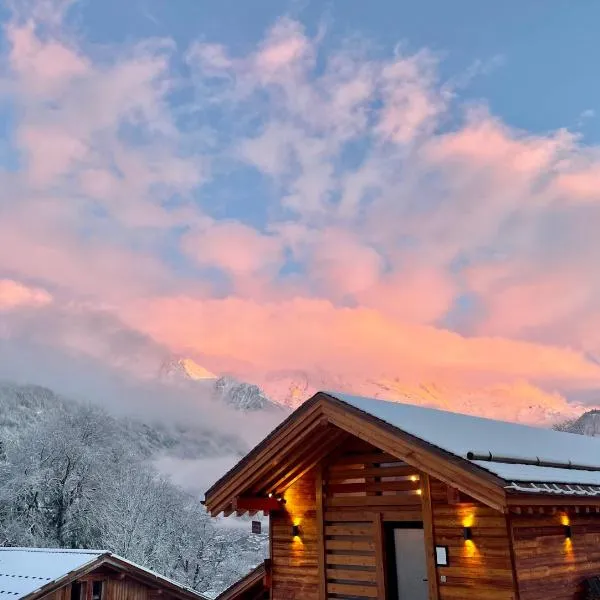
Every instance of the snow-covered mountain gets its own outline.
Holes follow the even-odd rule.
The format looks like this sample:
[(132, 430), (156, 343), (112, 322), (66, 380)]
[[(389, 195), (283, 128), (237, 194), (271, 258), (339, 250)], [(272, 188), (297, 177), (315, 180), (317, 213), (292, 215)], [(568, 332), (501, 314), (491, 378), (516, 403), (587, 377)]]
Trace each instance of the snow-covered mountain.
[(269, 373), (261, 377), (249, 375), (273, 401), (292, 409), (297, 407), (306, 399), (319, 390), (333, 390), (363, 396), (427, 406), (502, 420), (549, 426), (558, 422), (578, 417), (585, 410), (584, 406), (569, 403), (559, 394), (545, 393), (526, 382), (490, 385), (479, 388), (468, 388), (458, 385), (431, 383), (409, 384), (399, 377), (357, 378), (353, 381), (319, 369), (315, 369), (309, 372), (300, 370)]
[(241, 381), (230, 375), (215, 375), (192, 359), (181, 357), (174, 357), (168, 359), (162, 364), (158, 375), (160, 380), (169, 384), (184, 387), (192, 392), (196, 389), (200, 393), (207, 394), (217, 402), (222, 402), (234, 409), (249, 412), (267, 411), (284, 415), (281, 404), (271, 401), (258, 385)]
[(571, 419), (568, 420), (559, 424), (556, 428), (563, 431), (595, 437), (596, 436), (600, 436), (600, 410), (594, 409), (584, 413), (577, 418)]
[(384, 376), (366, 378), (341, 376), (317, 367), (310, 370), (296, 370), (274, 371), (265, 373), (253, 372), (240, 373), (238, 377), (214, 374), (190, 358), (175, 358), (166, 362), (161, 369), (160, 378), (171, 383), (208, 391), (214, 399), (240, 410), (276, 412), (279, 406), (285, 411), (294, 410), (317, 391), (327, 390), (445, 409), (464, 413), (510, 421), (549, 426), (570, 419), (576, 419), (587, 407), (568, 402), (560, 394), (544, 392), (526, 382), (490, 385), (479, 388), (467, 388), (463, 386), (431, 382), (419, 383), (407, 383), (405, 379), (397, 376)]

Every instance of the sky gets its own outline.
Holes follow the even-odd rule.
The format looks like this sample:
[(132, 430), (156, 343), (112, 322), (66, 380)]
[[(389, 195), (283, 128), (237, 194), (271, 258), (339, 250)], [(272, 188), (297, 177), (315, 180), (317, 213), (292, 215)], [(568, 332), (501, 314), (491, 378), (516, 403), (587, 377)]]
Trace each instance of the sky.
[(146, 378), (165, 354), (188, 355), (215, 372), (231, 372), (260, 383), (269, 373), (296, 370), (327, 372), (350, 386), (371, 379), (392, 378), (403, 383), (434, 382), (472, 390), (504, 389), (508, 403), (543, 402), (560, 407), (570, 402), (600, 403), (600, 236), (600, 84), (594, 75), (598, 3), (530, 0), (527, 4), (429, 0), (418, 3), (376, 2), (141, 0), (5, 0), (0, 9), (0, 334), (1, 375), (38, 380), (62, 360), (63, 374), (83, 362)]

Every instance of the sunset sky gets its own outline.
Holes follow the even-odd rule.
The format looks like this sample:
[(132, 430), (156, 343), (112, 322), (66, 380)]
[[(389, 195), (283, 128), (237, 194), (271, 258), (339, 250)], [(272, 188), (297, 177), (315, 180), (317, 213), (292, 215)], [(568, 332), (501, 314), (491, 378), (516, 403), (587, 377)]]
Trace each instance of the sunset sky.
[(216, 3), (197, 0), (9, 0), (0, 9), (0, 331), (3, 349), (26, 342), (50, 348), (56, 356), (83, 356), (113, 368), (144, 372), (147, 354), (175, 353), (190, 356), (211, 370), (236, 372), (260, 381), (266, 372), (289, 369), (321, 369), (352, 382), (385, 376), (407, 382), (433, 381), (473, 388), (502, 384), (514, 390), (513, 400), (527, 402), (527, 395), (553, 403), (569, 399), (600, 403), (600, 88), (596, 73), (598, 5), (592, 2), (445, 2), (224, 0)]

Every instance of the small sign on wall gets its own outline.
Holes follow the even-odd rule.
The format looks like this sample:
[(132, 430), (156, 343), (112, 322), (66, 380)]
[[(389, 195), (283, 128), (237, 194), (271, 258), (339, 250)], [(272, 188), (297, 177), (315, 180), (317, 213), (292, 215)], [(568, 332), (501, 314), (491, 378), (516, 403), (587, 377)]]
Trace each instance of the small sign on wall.
[(446, 546), (436, 546), (435, 549), (436, 566), (449, 566), (448, 547)]
[(255, 534), (261, 534), (262, 529), (260, 521), (252, 521), (252, 533)]

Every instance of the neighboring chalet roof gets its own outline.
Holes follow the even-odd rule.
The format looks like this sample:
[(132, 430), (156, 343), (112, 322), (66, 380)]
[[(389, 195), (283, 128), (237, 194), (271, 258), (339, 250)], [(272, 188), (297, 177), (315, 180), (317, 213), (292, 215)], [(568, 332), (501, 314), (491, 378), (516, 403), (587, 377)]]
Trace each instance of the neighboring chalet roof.
[(269, 584), (268, 579), (270, 572), (270, 561), (266, 560), (241, 579), (222, 592), (215, 600), (240, 600), (244, 599), (261, 600), (265, 597), (269, 589)]
[(569, 497), (574, 502), (600, 496), (600, 441), (589, 437), (405, 404), (330, 392), (320, 392), (298, 409), (206, 493), (206, 505), (213, 514), (253, 507), (245, 498), (271, 493), (279, 494), (338, 445), (345, 435), (354, 435), (495, 508), (503, 510), (518, 497), (532, 503), (541, 502), (541, 496)]
[(182, 585), (109, 552), (98, 550), (84, 550), (25, 548), (16, 548), (2, 547), (0, 551), (0, 598), (6, 597), (31, 600), (39, 598), (104, 565), (126, 572), (144, 583), (167, 589), (175, 596), (188, 600), (205, 600), (204, 596)]

